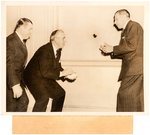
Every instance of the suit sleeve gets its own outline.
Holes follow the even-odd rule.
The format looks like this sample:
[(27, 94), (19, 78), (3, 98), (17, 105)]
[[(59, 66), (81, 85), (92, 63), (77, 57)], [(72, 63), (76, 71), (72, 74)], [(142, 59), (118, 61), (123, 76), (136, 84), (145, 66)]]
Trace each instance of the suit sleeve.
[(120, 55), (128, 53), (134, 51), (136, 49), (138, 40), (138, 25), (132, 25), (129, 30), (128, 33), (127, 33), (123, 36), (121, 38), (119, 45), (115, 46), (114, 45), (113, 51), (114, 55)]
[(6, 55), (7, 59), (6, 57), (7, 65), (7, 83), (9, 88), (11, 88), (15, 85), (20, 83), (20, 81), (16, 73), (15, 69), (15, 65), (14, 61), (15, 57), (15, 47), (13, 41), (8, 41), (7, 39), (7, 57)]
[(39, 66), (40, 70), (41, 73), (44, 78), (57, 80), (59, 78), (60, 72), (60, 68), (55, 68), (54, 64), (54, 60), (48, 51), (43, 49), (39, 54), (38, 57)]
[(110, 53), (111, 60), (112, 59), (123, 59), (123, 55), (122, 54), (118, 55), (114, 55), (113, 51), (112, 53)]

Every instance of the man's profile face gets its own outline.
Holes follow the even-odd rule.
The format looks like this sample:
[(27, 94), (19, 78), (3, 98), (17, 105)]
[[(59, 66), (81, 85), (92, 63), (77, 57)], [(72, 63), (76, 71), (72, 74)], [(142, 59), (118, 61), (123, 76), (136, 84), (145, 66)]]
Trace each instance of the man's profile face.
[(121, 15), (117, 13), (116, 13), (114, 17), (114, 24), (116, 24), (119, 29), (123, 28), (123, 15)]
[(21, 31), (23, 32), (21, 32), (23, 39), (29, 39), (32, 33), (33, 27), (33, 25), (29, 22), (27, 22), (21, 26)]
[(65, 35), (63, 31), (59, 31), (55, 34), (54, 41), (59, 47), (59, 48), (63, 48), (65, 45)]

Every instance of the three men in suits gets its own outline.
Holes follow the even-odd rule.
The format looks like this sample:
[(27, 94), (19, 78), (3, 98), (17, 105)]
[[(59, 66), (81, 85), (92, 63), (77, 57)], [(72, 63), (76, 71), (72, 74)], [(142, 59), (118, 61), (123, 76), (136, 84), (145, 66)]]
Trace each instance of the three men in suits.
[(120, 45), (114, 46), (109, 45), (105, 42), (100, 48), (104, 53), (112, 55), (111, 56), (111, 58), (115, 58), (122, 59), (122, 65), (120, 75), (118, 81), (122, 81), (118, 92), (117, 99), (117, 112), (139, 112), (144, 111), (144, 100), (143, 79), (143, 30), (139, 23), (130, 20), (130, 13), (125, 9), (121, 9), (116, 12), (114, 16), (114, 23), (118, 28), (119, 29), (123, 29), (121, 34), (121, 38), (119, 44)]
[(7, 37), (7, 41), (6, 45), (7, 51), (6, 50), (7, 59), (6, 57), (7, 63), (7, 79), (6, 102), (6, 111), (9, 112), (23, 112), (27, 111), (28, 101), (29, 103), (27, 95), (25, 91), (25, 85), (23, 80), (23, 76), (24, 68), (26, 63), (27, 57), (27, 49), (25, 43), (25, 41), (29, 39), (30, 38), (33, 26), (32, 21), (27, 18), (20, 18), (17, 23), (13, 33)]
[(61, 30), (56, 30), (51, 33), (50, 40), (51, 41), (42, 46), (36, 51), (34, 55), (31, 59), (26, 68), (24, 74), (24, 78), (27, 86), (33, 96), (35, 100), (35, 103), (33, 108), (33, 112), (45, 112), (49, 101), (49, 98), (52, 98), (52, 105), (51, 112), (60, 112), (62, 111), (65, 97), (65, 90), (55, 81), (60, 79), (64, 81), (66, 79), (68, 79), (75, 80), (76, 78), (72, 76), (74, 72), (70, 69), (63, 69), (60, 62), (61, 50), (64, 47), (65, 43), (65, 35), (63, 31)]

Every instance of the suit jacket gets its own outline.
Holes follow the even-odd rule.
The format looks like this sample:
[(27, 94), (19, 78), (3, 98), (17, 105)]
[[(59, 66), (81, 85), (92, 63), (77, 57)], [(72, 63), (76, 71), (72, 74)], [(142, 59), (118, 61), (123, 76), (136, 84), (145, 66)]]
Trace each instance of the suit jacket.
[[(48, 44), (44, 45), (37, 50), (34, 55), (29, 62), (26, 68), (25, 67), (24, 77), (26, 84), (31, 92), (37, 93), (35, 92), (38, 91), (52, 91), (54, 90), (52, 84), (50, 83), (59, 79), (60, 71), (64, 70), (63, 69), (61, 66), (61, 63), (55, 57), (53, 48), (51, 43), (46, 43)], [(37, 96), (39, 96), (38, 94)]]
[(13, 33), (7, 37), (6, 42), (7, 40), (6, 46), (7, 44), (6, 48), (7, 48), (6, 54), (7, 52), (6, 56), (7, 62), (7, 88), (11, 89), (14, 85), (18, 84), (22, 84), (23, 80), (23, 73), (27, 58), (27, 49), (26, 47), (20, 39), (16, 33)]
[(141, 26), (136, 22), (130, 20), (127, 25), (125, 29), (123, 31), (121, 35), (121, 37), (119, 45), (115, 46), (114, 45), (113, 51), (113, 55), (111, 55), (111, 58), (117, 58), (122, 59), (122, 63), (120, 75), (118, 81), (119, 79), (119, 81), (123, 79), (127, 76), (142, 74), (143, 74), (143, 30)]

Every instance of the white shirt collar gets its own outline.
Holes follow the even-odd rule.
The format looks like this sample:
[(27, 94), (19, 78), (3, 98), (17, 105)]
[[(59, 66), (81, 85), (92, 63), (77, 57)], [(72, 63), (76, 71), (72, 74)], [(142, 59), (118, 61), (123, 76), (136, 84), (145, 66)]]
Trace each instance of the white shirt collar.
[(20, 34), (16, 31), (15, 31), (18, 36), (23, 43), (24, 43), (23, 40), (23, 39)]
[(57, 49), (54, 44), (53, 42), (52, 44), (55, 56), (56, 58)]

